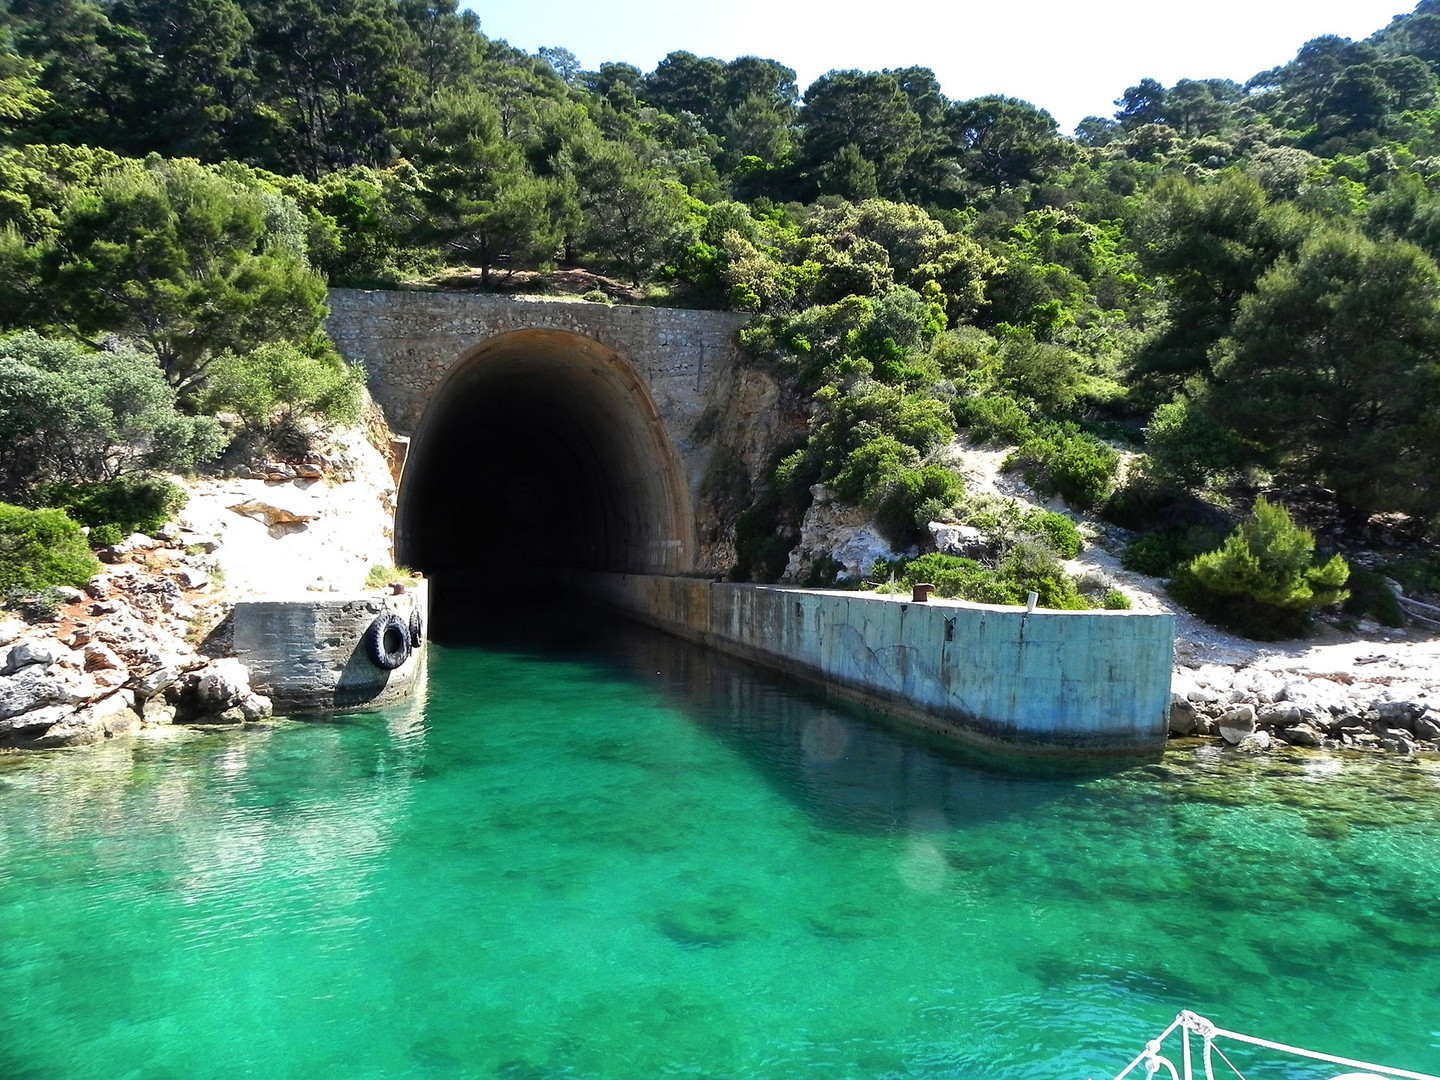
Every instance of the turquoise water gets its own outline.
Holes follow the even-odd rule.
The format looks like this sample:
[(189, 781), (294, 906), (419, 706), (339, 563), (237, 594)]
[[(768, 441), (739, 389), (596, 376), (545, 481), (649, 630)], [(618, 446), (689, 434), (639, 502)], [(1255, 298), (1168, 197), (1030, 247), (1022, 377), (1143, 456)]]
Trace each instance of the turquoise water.
[[(0, 1078), (7, 1080), (148, 1080), (394, 1078), (1108, 1078), (1183, 1006), (1237, 1029), (1422, 1071), (1440, 1072), (1440, 770), (1431, 765), (1305, 757), (1294, 764), (1218, 762), (1186, 753), (1110, 776), (1057, 778), (988, 772), (751, 670), (637, 630), (565, 652), (436, 647), (424, 708), (0, 760)], [(1248, 1076), (1329, 1076), (1239, 1056)]]

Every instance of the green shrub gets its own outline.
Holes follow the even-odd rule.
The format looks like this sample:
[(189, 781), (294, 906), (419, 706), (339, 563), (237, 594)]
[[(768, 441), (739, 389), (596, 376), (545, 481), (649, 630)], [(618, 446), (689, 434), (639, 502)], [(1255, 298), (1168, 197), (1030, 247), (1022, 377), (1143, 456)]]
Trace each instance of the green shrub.
[[(50, 485), (38, 491), (39, 501), (46, 505), (64, 510), (73, 520), (91, 529), (90, 541), (93, 546), (105, 546), (136, 532), (152, 535), (173, 519), (186, 503), (188, 495), (180, 486), (162, 477), (134, 476), (106, 482)], [(97, 534), (108, 537), (117, 533), (117, 539), (97, 539)]]
[(928, 554), (902, 563), (874, 568), (892, 573), (908, 587), (925, 581), (935, 586), (937, 595), (982, 603), (1025, 605), (1030, 591), (1037, 592), (1039, 605), (1047, 608), (1084, 610), (1089, 607), (1072, 578), (1066, 575), (1053, 550), (1043, 541), (1030, 539), (1015, 542), (997, 569), (991, 569), (976, 560), (939, 554)]
[(1182, 400), (1158, 407), (1145, 431), (1147, 449), (1157, 477), (1185, 488), (1202, 487), (1215, 476), (1236, 467), (1242, 458), (1234, 436), (1206, 413)]
[(1006, 462), (1006, 468), (1022, 467), (1028, 481), (1041, 490), (1061, 495), (1070, 504), (1084, 508), (1094, 507), (1104, 500), (1113, 487), (1119, 468), (1119, 454), (1107, 444), (1088, 434), (1052, 425), (1045, 432), (1028, 439)]
[(1396, 595), (1387, 582), (1384, 574), (1360, 568), (1353, 568), (1347, 583), (1350, 593), (1343, 606), (1345, 614), (1357, 616), (1370, 616), (1383, 625), (1396, 628), (1406, 626), (1407, 619)]
[(369, 567), (365, 581), (365, 588), (370, 589), (380, 589), (394, 582), (409, 582), (413, 577), (413, 573), (408, 567), (374, 564)]
[(292, 427), (303, 418), (325, 425), (358, 423), (362, 415), (363, 371), (357, 366), (346, 365), (326, 339), (317, 339), (302, 347), (287, 342), (269, 343), (243, 355), (225, 354), (212, 368), (206, 406), (214, 412), (235, 412), (250, 429), (266, 433)]
[(1091, 508), (1103, 501), (1113, 487), (1119, 466), (1119, 455), (1111, 447), (1092, 436), (1081, 434), (1063, 439), (1057, 451), (1045, 465), (1046, 484), (1071, 504), (1084, 508)]
[(1039, 607), (1063, 610), (1084, 610), (1090, 606), (1078, 590), (1075, 581), (1065, 573), (1056, 554), (1046, 541), (1035, 539), (1021, 539), (1011, 546), (998, 569), (999, 577), (1009, 585), (1010, 603), (1025, 604), (1029, 591), (1037, 593)]
[(62, 511), (53, 509), (32, 510), (0, 502), (0, 595), (8, 597), (18, 594), (37, 593), (49, 587), (64, 585), (79, 587), (88, 582), (100, 569), (79, 526)]
[(879, 435), (855, 448), (844, 458), (842, 466), (833, 478), (833, 486), (838, 498), (855, 506), (870, 502), (917, 468), (920, 455), (914, 448), (889, 435)]
[(771, 498), (741, 513), (736, 523), (736, 562), (730, 573), (731, 579), (737, 581), (776, 582), (782, 576), (788, 564), (789, 552), (799, 540), (798, 535), (787, 530), (778, 503)]
[(1132, 608), (1132, 603), (1129, 597), (1120, 590), (1112, 588), (1106, 592), (1103, 602), (1103, 607), (1107, 610), (1128, 610)]
[(1179, 568), (1199, 555), (1216, 550), (1224, 541), (1224, 535), (1219, 531), (1204, 526), (1180, 524), (1157, 529), (1143, 534), (1127, 543), (1121, 555), (1121, 564), (1127, 569), (1157, 577), (1170, 577)]
[(114, 524), (103, 524), (98, 526), (91, 527), (88, 536), (88, 540), (91, 547), (96, 549), (115, 545), (120, 543), (130, 534)]
[(822, 555), (813, 561), (806, 575), (803, 583), (806, 587), (815, 588), (825, 588), (833, 586), (845, 567), (830, 555)]
[(1218, 550), (1195, 557), (1177, 572), (1170, 585), (1170, 591), (1180, 603), (1208, 620), (1253, 638), (1270, 640), (1303, 632), (1315, 609), (1343, 601), (1349, 595), (1344, 587), (1349, 576), (1349, 566), (1339, 554), (1320, 565), (1315, 562), (1313, 533), (1294, 524), (1285, 508), (1260, 498), (1256, 503), (1251, 516), (1238, 527)]
[(1433, 553), (1426, 555), (1408, 555), (1386, 562), (1382, 568), (1383, 573), (1396, 581), (1410, 594), (1440, 594), (1440, 554)]
[(932, 553), (886, 568), (908, 587), (922, 582), (934, 585), (937, 596), (964, 599), (972, 602), (1002, 604), (1010, 602), (1008, 591), (996, 572), (971, 559)]
[(942, 465), (931, 465), (918, 469), (904, 470), (881, 498), (876, 511), (876, 525), (894, 548), (905, 548), (920, 542), (927, 534), (926, 526), (933, 512), (949, 510), (963, 494), (963, 483), (958, 475)]
[(1033, 515), (1027, 525), (1049, 542), (1058, 554), (1065, 559), (1072, 559), (1079, 555), (1083, 545), (1079, 530), (1071, 519), (1061, 514), (1043, 511)]
[(606, 304), (611, 302), (607, 294), (598, 289), (592, 289), (582, 294), (581, 299), (588, 302)]
[(1012, 444), (1024, 443), (1032, 437), (1033, 425), (1030, 416), (1023, 407), (1011, 398), (997, 395), (989, 395), (973, 398), (957, 398), (952, 404), (952, 412), (958, 426), (969, 429), (975, 436), (983, 440)]
[(190, 417), (177, 411), (175, 390), (167, 382), (153, 358), (130, 348), (100, 353), (28, 332), (0, 340), (0, 495), (25, 498), (34, 486), (53, 482), (92, 483), (144, 471), (187, 471), (218, 456), (227, 441), (214, 417)]

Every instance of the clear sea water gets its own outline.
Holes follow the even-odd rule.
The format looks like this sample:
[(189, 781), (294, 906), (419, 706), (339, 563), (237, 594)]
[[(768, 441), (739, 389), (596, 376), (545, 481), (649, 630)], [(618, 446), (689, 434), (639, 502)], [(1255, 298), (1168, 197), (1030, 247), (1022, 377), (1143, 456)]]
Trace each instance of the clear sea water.
[[(10, 1080), (358, 1080), (372, 1078), (784, 1078), (1048, 1078), (1109, 1078), (1184, 1006), (1235, 1030), (1440, 1074), (1440, 767), (1298, 755), (1254, 761), (1184, 752), (1115, 773), (1059, 776), (996, 769), (897, 732), (876, 717), (648, 631), (613, 628), (554, 649), (517, 644), (433, 647), (425, 702), (382, 713), (0, 759), (0, 1078)], [(1247, 1077), (1315, 1078), (1338, 1072), (1232, 1052)]]

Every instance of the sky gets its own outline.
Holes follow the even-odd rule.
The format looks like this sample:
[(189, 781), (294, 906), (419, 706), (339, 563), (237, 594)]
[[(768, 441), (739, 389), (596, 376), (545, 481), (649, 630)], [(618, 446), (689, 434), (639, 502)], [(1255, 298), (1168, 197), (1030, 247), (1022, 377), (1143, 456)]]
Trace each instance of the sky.
[(916, 65), (932, 68), (949, 98), (965, 99), (995, 92), (1022, 98), (1050, 111), (1066, 134), (1086, 115), (1113, 115), (1115, 98), (1147, 75), (1169, 85), (1182, 78), (1228, 77), (1239, 81), (1291, 59), (1303, 42), (1326, 33), (1362, 39), (1413, 7), (1413, 0), (1133, 0), (999, 0), (993, 3), (874, 0), (864, 4), (807, 0), (563, 0), (461, 0), (481, 17), (483, 32), (530, 52), (547, 45), (568, 47), (588, 70), (606, 61), (627, 61), (648, 72), (670, 51), (683, 50), (727, 60), (749, 54), (772, 58), (796, 69), (801, 90), (825, 71), (837, 68), (875, 70)]

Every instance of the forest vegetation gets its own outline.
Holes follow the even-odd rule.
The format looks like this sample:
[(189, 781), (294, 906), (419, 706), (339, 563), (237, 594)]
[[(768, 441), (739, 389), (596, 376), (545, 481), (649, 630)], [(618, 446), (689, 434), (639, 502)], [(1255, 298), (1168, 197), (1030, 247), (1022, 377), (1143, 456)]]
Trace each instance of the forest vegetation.
[[(1355, 574), (1351, 610), (1394, 619), (1379, 572), (1426, 591), (1440, 586), (1440, 375), (1440, 3), (1427, 0), (1362, 41), (1323, 36), (1250, 81), (1143, 79), (1119, 91), (1115, 112), (1063, 134), (1043, 107), (1000, 95), (951, 101), (928, 68), (831, 71), (803, 89), (783, 61), (747, 56), (727, 62), (677, 50), (648, 73), (621, 62), (586, 71), (563, 46), (526, 53), (485, 35), (476, 16), (450, 0), (0, 0), (0, 332), (0, 499), (35, 508), (65, 484), (72, 492), (212, 460), (227, 438), (211, 417), (222, 411), (263, 432), (354, 410), (355, 380), (322, 333), (325, 286), (397, 287), (465, 269), (482, 288), (540, 287), (557, 266), (601, 270), (628, 299), (753, 312), (742, 344), (781, 379), (808, 431), (766, 474), (730, 484), (739, 578), (775, 579), (817, 482), (874, 514), (898, 547), (925, 540), (924, 523), (964, 509), (963, 486), (933, 455), (959, 432), (1017, 447), (1011, 461), (1037, 486), (1138, 533), (1126, 561), (1176, 579), (1181, 600), (1212, 615), (1246, 597), (1248, 627), (1345, 596), (1333, 548), (1387, 542), (1395, 557)], [(1057, 545), (1038, 528), (977, 588), (986, 595), (1052, 574)], [(1265, 558), (1249, 542), (1285, 548), (1284, 570), (1237, 587)], [(1284, 506), (1321, 535), (1322, 558), (1308, 548)]]

